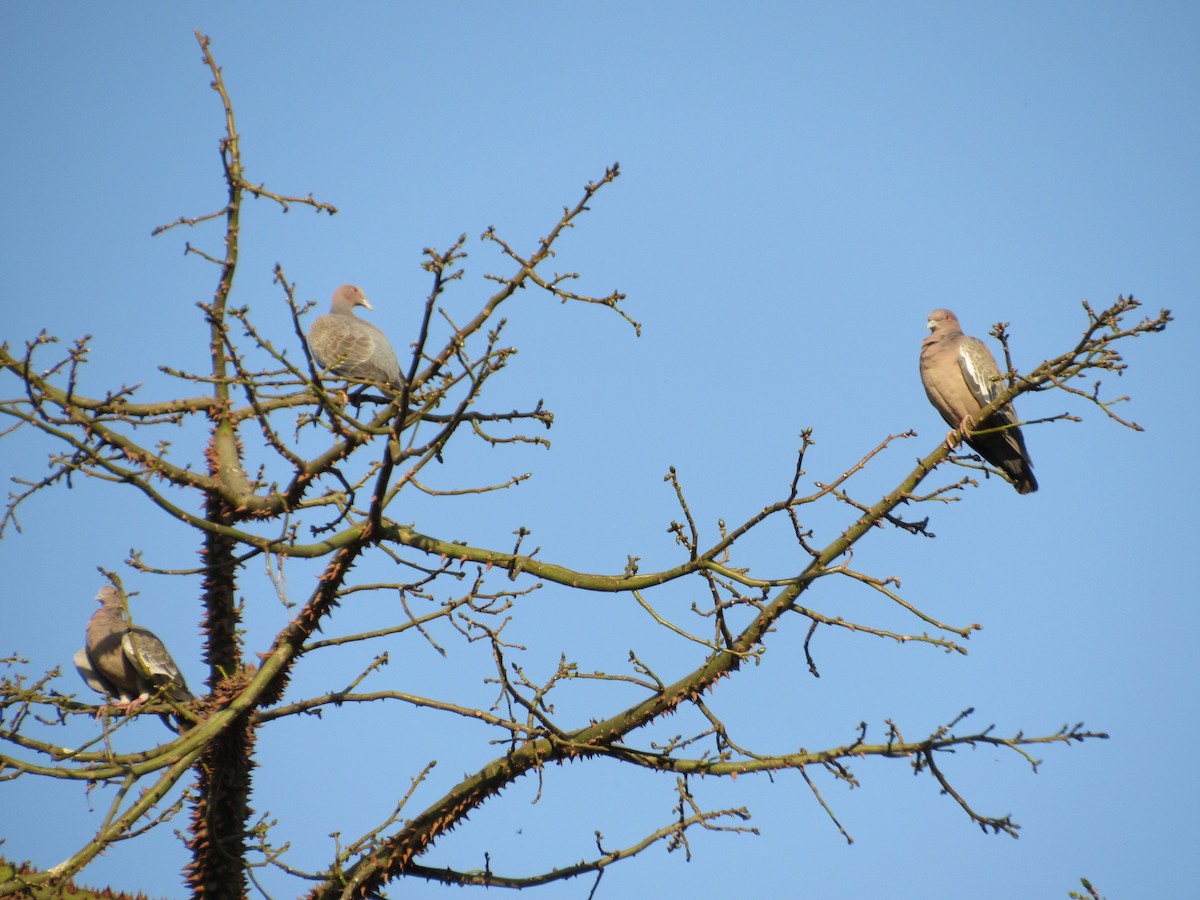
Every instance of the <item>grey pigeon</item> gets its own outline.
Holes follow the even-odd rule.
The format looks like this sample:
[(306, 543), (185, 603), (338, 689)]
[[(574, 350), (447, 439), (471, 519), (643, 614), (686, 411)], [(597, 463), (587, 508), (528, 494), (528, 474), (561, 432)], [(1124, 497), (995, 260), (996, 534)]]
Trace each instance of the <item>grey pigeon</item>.
[(372, 309), (363, 291), (355, 285), (343, 285), (334, 292), (330, 312), (317, 318), (309, 328), (308, 343), (313, 356), (321, 367), (340, 377), (378, 382), (398, 389), (402, 384), (402, 376), (396, 354), (383, 332), (372, 323), (357, 318), (354, 311), (357, 306)]
[(974, 420), (976, 414), (998, 396), (1005, 386), (995, 360), (988, 348), (977, 338), (964, 335), (956, 315), (947, 309), (937, 309), (930, 313), (927, 324), (931, 334), (923, 342), (920, 357), (921, 378), (930, 401), (950, 426), (965, 432), (1005, 428), (989, 434), (972, 434), (966, 437), (966, 443), (986, 460), (1005, 474), (1020, 494), (1031, 493), (1039, 489), (1013, 406), (1007, 403), (981, 423)]
[(82, 678), (95, 691), (115, 699), (116, 704), (132, 708), (159, 692), (177, 702), (188, 702), (193, 696), (177, 666), (160, 639), (143, 626), (130, 626), (125, 617), (120, 592), (114, 587), (106, 584), (95, 597), (102, 605), (91, 617), (87, 626), (85, 647), (75, 654), (74, 662)]

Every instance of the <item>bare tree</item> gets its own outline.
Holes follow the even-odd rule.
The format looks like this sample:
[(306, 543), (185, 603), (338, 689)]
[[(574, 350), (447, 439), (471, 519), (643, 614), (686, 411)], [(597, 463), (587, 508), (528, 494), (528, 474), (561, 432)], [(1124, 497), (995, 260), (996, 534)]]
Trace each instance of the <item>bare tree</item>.
[[(440, 489), (447, 450), (473, 438), (491, 445), (542, 443), (554, 417), (538, 402), (520, 410), (488, 409), (486, 387), (515, 351), (501, 342), (504, 304), (525, 288), (565, 303), (595, 304), (641, 328), (624, 309), (625, 295), (590, 296), (571, 291), (575, 275), (550, 272), (556, 243), (620, 171), (614, 164), (527, 250), (489, 229), (479, 240), (497, 245), (510, 265), (469, 318), (453, 318), (441, 301), (463, 275), (466, 239), (423, 254), (430, 285), (399, 389), (359, 382), (348, 397), (310, 355), (304, 339), (309, 310), (280, 266), (275, 271), (279, 300), (288, 309), (294, 333), (267, 333), (249, 308), (231, 303), (246, 198), (334, 214), (335, 208), (312, 198), (280, 195), (246, 180), (233, 107), (206, 38), (197, 34), (226, 116), (221, 155), (229, 200), (219, 211), (175, 221), (159, 231), (223, 222), (223, 254), (187, 247), (215, 267), (216, 286), (204, 309), (211, 367), (203, 372), (163, 371), (189, 386), (189, 396), (151, 400), (126, 385), (89, 397), (76, 388), (90, 348), (86, 337), (62, 352), (49, 334), (0, 348), (0, 366), (21, 388), (0, 406), (12, 427), (38, 431), (51, 444), (49, 475), (19, 481), (5, 508), (3, 528), (17, 528), (22, 504), (82, 476), (142, 497), (147, 519), (162, 515), (193, 529), (200, 563), (169, 574), (199, 578), (208, 680), (204, 696), (184, 706), (157, 697), (144, 709), (182, 715), (188, 727), (162, 745), (118, 753), (110, 739), (127, 719), (107, 718), (101, 734), (84, 746), (63, 748), (48, 730), (99, 709), (54, 689), (59, 672), (11, 675), (2, 681), (0, 779), (43, 778), (118, 785), (97, 835), (52, 871), (15, 877), (0, 886), (5, 896), (72, 878), (115, 841), (137, 836), (187, 810), (188, 880), (196, 896), (242, 896), (256, 866), (274, 865), (309, 881), (313, 897), (368, 897), (401, 877), (463, 885), (525, 887), (591, 874), (663, 842), (686, 851), (692, 830), (751, 831), (746, 808), (708, 808), (691, 792), (689, 780), (794, 770), (838, 829), (842, 827), (809, 772), (854, 784), (853, 761), (868, 757), (903, 762), (951, 797), (982, 830), (1017, 835), (1013, 819), (976, 810), (938, 762), (947, 750), (984, 745), (1009, 750), (1034, 767), (1040, 747), (1106, 737), (1079, 725), (1041, 736), (968, 728), (969, 710), (923, 737), (908, 739), (890, 721), (884, 739), (871, 741), (865, 723), (843, 743), (814, 750), (747, 747), (710, 702), (722, 683), (762, 657), (770, 631), (804, 629), (808, 669), (818, 674), (810, 642), (822, 627), (959, 652), (976, 626), (944, 624), (901, 595), (897, 581), (855, 569), (851, 549), (872, 530), (888, 529), (915, 540), (928, 536), (928, 521), (907, 511), (956, 498), (989, 468), (976, 457), (953, 454), (963, 435), (954, 431), (879, 500), (863, 501), (852, 493), (855, 476), (904, 435), (889, 435), (834, 479), (809, 487), (803, 465), (811, 434), (803, 433), (789, 489), (750, 518), (707, 538), (673, 469), (667, 477), (679, 504), (671, 530), (680, 561), (666, 569), (643, 572), (635, 555), (621, 571), (595, 575), (542, 559), (521, 526), (511, 548), (476, 546), (453, 535), (426, 534), (409, 520), (418, 495), (504, 491), (522, 479)], [(392, 799), (390, 813), (322, 860), (296, 859), (286, 851), (287, 829), (250, 810), (252, 771), (273, 763), (255, 747), (261, 731), (289, 719), (324, 728), (319, 712), (350, 704), (418, 708), (478, 725), (481, 745), (495, 744), (494, 758), (418, 810), (409, 806), (433, 766), (413, 770), (410, 791)], [(549, 764), (598, 758), (659, 773), (677, 800), (670, 820), (646, 823), (642, 838), (622, 848), (602, 844), (584, 861), (527, 874), (431, 867), (423, 859), (442, 836), (525, 774), (540, 775)], [(542, 584), (587, 596), (622, 595), (644, 609), (650, 634), (686, 642), (693, 659), (683, 677), (663, 677), (652, 650), (630, 654), (625, 668), (588, 672), (564, 654), (554, 671), (540, 677), (521, 663), (526, 650), (508, 636)], [(360, 674), (339, 691), (298, 697), (288, 684), (332, 647), (379, 647), (396, 640), (428, 645), (444, 656), (483, 646), (488, 669), (478, 674), (491, 703), (361, 687), (389, 658), (379, 649)], [(1102, 392), (1102, 377), (1123, 371), (1122, 341), (1166, 328), (1170, 311), (1131, 322), (1139, 303), (1130, 296), (1100, 311), (1088, 306), (1077, 344), (1022, 375), (1007, 358), (1008, 384), (989, 411), (1028, 391), (1053, 389), (1131, 429)], [(914, 623), (909, 633), (821, 611), (817, 588), (830, 576), (876, 593)], [(768, 523), (789, 528), (798, 552), (769, 577), (753, 574), (738, 555), (743, 542)], [(334, 636), (342, 602), (371, 592), (397, 598), (393, 616), (374, 629)], [(244, 645), (245, 608), (282, 601), (291, 610), (287, 624), (266, 647)], [(586, 726), (555, 708), (568, 683), (595, 687)], [(672, 584), (689, 583), (695, 599), (686, 615), (665, 612), (655, 594)], [(391, 560), (396, 575), (385, 584), (357, 581), (354, 566), (369, 557)], [(305, 563), (323, 566), (314, 590), (297, 597), (284, 570)], [(810, 524), (817, 509), (842, 515), (836, 538), (818, 541)], [(945, 462), (967, 468), (957, 479), (922, 492), (921, 483)], [(667, 740), (647, 738), (651, 727), (680, 712)], [(177, 447), (179, 434), (205, 436), (193, 455)], [(134, 573), (164, 572), (136, 554), (126, 562)], [(1003, 324), (993, 331), (1008, 351)], [(196, 783), (181, 796), (189, 771)]]

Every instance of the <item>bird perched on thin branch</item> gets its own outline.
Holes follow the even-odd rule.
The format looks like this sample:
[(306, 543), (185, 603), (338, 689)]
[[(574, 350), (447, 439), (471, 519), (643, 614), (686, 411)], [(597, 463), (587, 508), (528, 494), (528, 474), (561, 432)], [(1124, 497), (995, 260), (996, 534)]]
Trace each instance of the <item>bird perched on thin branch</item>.
[(182, 674), (161, 640), (145, 627), (129, 624), (122, 603), (121, 593), (113, 586), (105, 585), (94, 598), (102, 605), (88, 621), (85, 646), (75, 654), (74, 662), (82, 678), (94, 690), (114, 700), (113, 705), (132, 713), (138, 705), (158, 694), (180, 703), (194, 699)]
[[(1032, 472), (1032, 465), (1012, 404), (1005, 404), (982, 422), (975, 422), (976, 414), (995, 399), (1005, 388), (1001, 373), (992, 354), (979, 339), (964, 335), (956, 315), (948, 309), (937, 309), (929, 314), (927, 326), (932, 333), (923, 342), (920, 357), (920, 372), (927, 396), (948, 424), (962, 432), (967, 444), (1006, 476), (1021, 495), (1038, 490), (1038, 484)], [(999, 429), (985, 435), (974, 432)]]
[(334, 292), (330, 312), (317, 318), (308, 331), (308, 344), (314, 358), (323, 369), (344, 378), (372, 381), (397, 389), (402, 386), (403, 380), (397, 356), (388, 339), (378, 327), (357, 317), (355, 313), (356, 306), (372, 309), (363, 291), (355, 285), (342, 285)]

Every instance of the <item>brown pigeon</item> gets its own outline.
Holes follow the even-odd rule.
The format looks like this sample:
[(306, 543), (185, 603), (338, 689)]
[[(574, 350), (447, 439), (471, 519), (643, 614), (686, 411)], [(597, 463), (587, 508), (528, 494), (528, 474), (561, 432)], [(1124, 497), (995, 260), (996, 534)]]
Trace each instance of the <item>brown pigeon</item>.
[(343, 285), (334, 292), (330, 313), (320, 316), (312, 323), (308, 335), (308, 343), (313, 356), (319, 365), (333, 374), (346, 378), (378, 382), (394, 388), (402, 387), (402, 376), (396, 354), (383, 332), (373, 324), (357, 318), (354, 311), (357, 306), (372, 309), (363, 291), (355, 285)]
[[(929, 400), (951, 427), (963, 431), (968, 445), (1006, 475), (1020, 495), (1031, 493), (1039, 489), (1013, 406), (1007, 403), (981, 423), (974, 421), (974, 416), (999, 395), (1005, 386), (994, 357), (980, 340), (963, 334), (957, 316), (947, 309), (938, 309), (929, 314), (927, 326), (932, 333), (923, 342), (920, 357), (921, 376)], [(987, 434), (968, 434), (996, 428), (1005, 429)]]
[(114, 705), (125, 706), (130, 710), (160, 692), (176, 702), (185, 702), (194, 699), (180, 671), (160, 639), (145, 627), (128, 625), (123, 611), (120, 592), (113, 586), (105, 585), (94, 598), (102, 605), (92, 616), (87, 626), (85, 647), (75, 654), (74, 661), (82, 678), (93, 690), (115, 699)]

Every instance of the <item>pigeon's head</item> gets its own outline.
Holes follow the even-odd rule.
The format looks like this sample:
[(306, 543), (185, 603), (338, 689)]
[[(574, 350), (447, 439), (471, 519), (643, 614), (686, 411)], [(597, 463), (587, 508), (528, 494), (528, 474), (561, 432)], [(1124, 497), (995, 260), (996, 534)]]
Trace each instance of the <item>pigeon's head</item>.
[(929, 315), (927, 321), (927, 328), (931, 331), (936, 331), (940, 329), (952, 328), (959, 329), (959, 323), (955, 314), (951, 311), (947, 309), (935, 309)]
[(372, 307), (362, 289), (354, 285), (342, 285), (334, 293), (332, 303), (332, 313), (352, 314), (354, 308), (360, 306), (370, 310)]
[(106, 585), (100, 589), (95, 598), (98, 603), (109, 606), (116, 606), (120, 604), (120, 593), (113, 585)]

